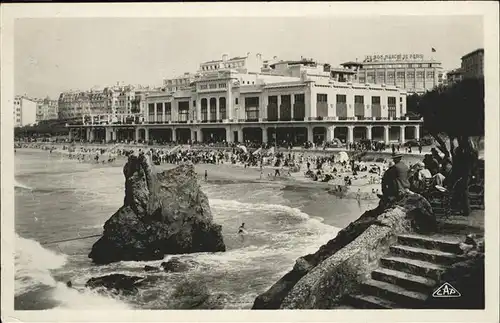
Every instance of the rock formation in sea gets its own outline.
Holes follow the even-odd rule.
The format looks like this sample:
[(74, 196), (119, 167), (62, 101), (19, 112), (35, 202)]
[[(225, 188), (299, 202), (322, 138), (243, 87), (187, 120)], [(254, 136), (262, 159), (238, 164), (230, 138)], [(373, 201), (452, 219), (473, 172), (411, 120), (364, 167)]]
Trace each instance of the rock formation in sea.
[(96, 277), (89, 279), (84, 286), (93, 289), (100, 288), (104, 288), (115, 293), (134, 294), (138, 292), (138, 288), (142, 283), (144, 281), (144, 277), (134, 276), (129, 276), (121, 274), (112, 274), (103, 276)]
[(366, 212), (338, 233), (337, 236), (321, 247), (316, 253), (303, 256), (297, 260), (292, 270), (286, 274), (265, 292), (257, 297), (253, 305), (253, 309), (323, 309), (334, 308), (341, 298), (357, 289), (360, 281), (364, 279), (377, 267), (380, 257), (388, 252), (390, 246), (395, 242), (397, 234), (415, 231), (427, 230), (435, 224), (435, 218), (432, 211), (432, 207), (426, 199), (416, 194), (408, 196), (396, 205), (388, 209), (381, 206)]
[(201, 191), (194, 168), (193, 164), (184, 164), (172, 169), (158, 173), (154, 173), (146, 155), (130, 155), (123, 169), (125, 180), (125, 196), (123, 206), (105, 222), (103, 235), (93, 246), (89, 256), (95, 264), (105, 264), (118, 261), (134, 261), (161, 260), (167, 254), (178, 254), (200, 252), (214, 252), (225, 251), (225, 246), (222, 235), (221, 226), (214, 223), (207, 196)]

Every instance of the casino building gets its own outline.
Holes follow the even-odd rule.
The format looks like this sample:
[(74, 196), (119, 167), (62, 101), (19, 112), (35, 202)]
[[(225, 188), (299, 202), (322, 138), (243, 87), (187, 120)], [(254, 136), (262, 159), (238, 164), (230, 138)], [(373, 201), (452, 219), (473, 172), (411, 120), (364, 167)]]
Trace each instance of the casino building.
[[(275, 57), (271, 60), (263, 60), (260, 54), (248, 55), (229, 59), (226, 54), (219, 60), (202, 63), (198, 72), (194, 75), (186, 74), (184, 78), (191, 80), (188, 85), (184, 83), (174, 91), (169, 90), (149, 92), (137, 97), (142, 108), (139, 114), (85, 115), (80, 122), (69, 125), (72, 135), (81, 134), (84, 139), (91, 141), (131, 141), (188, 143), (193, 142), (284, 142), (300, 145), (307, 141), (319, 143), (337, 138), (345, 142), (352, 142), (362, 139), (371, 139), (387, 142), (404, 142), (409, 139), (419, 139), (422, 120), (406, 118), (406, 99), (407, 91), (394, 85), (358, 82), (354, 78), (355, 72), (349, 68), (333, 68), (309, 59), (290, 61), (279, 60)], [(164, 84), (173, 86), (174, 82), (166, 80)]]
[(356, 72), (355, 78), (357, 82), (361, 83), (376, 84), (384, 84), (388, 86), (397, 86), (402, 89), (404, 89), (409, 93), (416, 93), (421, 94), (432, 89), (443, 82), (443, 73), (441, 63), (431, 58), (425, 58), (423, 54), (393, 54), (389, 55), (374, 55), (366, 56), (363, 62), (347, 62), (341, 65)]

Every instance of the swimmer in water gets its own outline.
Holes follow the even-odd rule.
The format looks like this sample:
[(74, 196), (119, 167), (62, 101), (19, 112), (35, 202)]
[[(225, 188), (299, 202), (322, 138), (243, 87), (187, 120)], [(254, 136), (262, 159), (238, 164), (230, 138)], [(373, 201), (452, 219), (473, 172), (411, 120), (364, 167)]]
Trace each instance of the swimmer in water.
[(238, 232), (239, 237), (240, 235), (241, 241), (242, 242), (244, 242), (245, 238), (246, 231), (244, 225), (245, 227), (245, 223), (241, 223), (243, 224), (239, 227)]

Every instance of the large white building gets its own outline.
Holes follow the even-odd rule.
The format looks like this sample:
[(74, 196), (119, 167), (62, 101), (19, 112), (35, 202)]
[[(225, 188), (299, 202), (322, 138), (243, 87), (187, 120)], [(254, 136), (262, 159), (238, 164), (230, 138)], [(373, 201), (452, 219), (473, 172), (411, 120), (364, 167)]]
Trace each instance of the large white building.
[(36, 123), (37, 104), (35, 101), (23, 96), (15, 96), (14, 100), (13, 119), (15, 127), (21, 127), (29, 125), (32, 125)]
[(393, 85), (354, 82), (352, 70), (344, 68), (333, 69), (310, 59), (302, 59), (294, 61), (272, 60), (263, 60), (261, 54), (249, 54), (245, 57), (237, 57), (230, 59), (225, 54), (221, 59), (200, 64), (200, 70), (193, 76), (190, 85), (176, 91), (162, 91), (150, 92), (143, 95), (144, 104), (141, 116), (123, 116), (116, 122), (110, 122), (105, 125), (94, 122), (88, 118), (84, 118), (82, 126), (87, 128), (87, 140), (111, 141), (133, 140), (186, 143), (191, 141), (206, 142), (284, 142), (300, 144), (306, 141), (319, 143), (337, 138), (349, 142), (361, 139), (374, 139), (389, 142), (418, 138), (421, 120), (412, 120), (406, 117), (406, 91)]

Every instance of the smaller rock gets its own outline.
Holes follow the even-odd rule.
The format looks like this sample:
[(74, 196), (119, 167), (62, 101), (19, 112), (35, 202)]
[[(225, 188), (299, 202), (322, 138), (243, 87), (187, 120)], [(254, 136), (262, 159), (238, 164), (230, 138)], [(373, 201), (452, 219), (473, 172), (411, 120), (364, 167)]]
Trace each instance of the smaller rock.
[(122, 274), (113, 274), (109, 275), (96, 277), (90, 279), (86, 282), (85, 287), (92, 288), (96, 288), (103, 287), (114, 292), (121, 292), (129, 294), (134, 294), (138, 292), (137, 286), (141, 284), (144, 279), (143, 277), (133, 276), (129, 276)]
[(145, 271), (159, 271), (159, 268), (158, 267), (146, 265), (144, 268)]
[(185, 271), (189, 269), (189, 267), (187, 264), (180, 261), (179, 258), (173, 258), (169, 260), (169, 261), (161, 263), (161, 267), (167, 272), (181, 272)]

